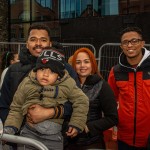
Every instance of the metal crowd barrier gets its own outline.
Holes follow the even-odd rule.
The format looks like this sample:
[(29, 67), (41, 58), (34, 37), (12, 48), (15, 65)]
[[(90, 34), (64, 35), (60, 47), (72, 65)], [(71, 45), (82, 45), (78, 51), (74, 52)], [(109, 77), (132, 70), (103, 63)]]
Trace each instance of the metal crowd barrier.
[(0, 42), (0, 54), (6, 51), (10, 51), (15, 52), (17, 51), (19, 53), (21, 49), (25, 46), (25, 43), (15, 42)]
[[(96, 57), (96, 51), (94, 46), (90, 44), (78, 43), (61, 43), (63, 47), (65, 55), (66, 61), (68, 60), (71, 55), (73, 55), (73, 54), (78, 48), (83, 47), (89, 48), (94, 54)], [(22, 48), (25, 47), (26, 43), (12, 42), (0, 42), (0, 53), (1, 53), (5, 51), (18, 51), (18, 54)]]
[[(111, 69), (114, 65), (118, 64), (118, 60), (119, 60), (118, 58), (121, 52), (122, 51), (120, 47), (120, 43), (105, 43), (107, 44), (103, 44), (100, 48), (98, 54), (98, 66), (101, 73), (105, 80), (107, 81), (108, 76)], [(150, 44), (145, 44), (145, 46), (143, 47), (146, 47), (149, 51), (150, 49)]]
[(85, 44), (81, 43), (83, 44), (79, 43), (61, 43), (63, 46), (64, 51), (66, 60), (68, 60), (69, 57), (74, 54), (74, 53), (78, 48), (85, 47), (90, 49), (94, 54), (96, 57), (96, 50), (94, 46), (90, 44)]
[[(0, 141), (5, 141), (13, 143), (20, 144), (24, 145), (24, 149), (25, 149), (25, 145), (28, 145), (33, 147), (39, 150), (48, 150), (48, 148), (42, 143), (36, 140), (29, 138), (19, 136), (6, 134), (3, 133), (3, 125), (1, 119), (0, 120)], [(4, 149), (3, 148), (3, 147), (1, 144), (0, 150)]]

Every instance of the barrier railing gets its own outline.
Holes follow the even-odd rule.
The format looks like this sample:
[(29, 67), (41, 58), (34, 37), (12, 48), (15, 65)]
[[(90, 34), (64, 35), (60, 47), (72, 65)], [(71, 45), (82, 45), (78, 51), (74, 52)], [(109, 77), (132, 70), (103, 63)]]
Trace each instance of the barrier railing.
[[(107, 80), (110, 70), (113, 66), (117, 64), (119, 59), (118, 58), (121, 52), (122, 51), (120, 47), (120, 43), (105, 43), (107, 44), (103, 44), (100, 48), (98, 54), (98, 66), (102, 75), (103, 76), (105, 80)], [(150, 44), (145, 44), (145, 46), (149, 51), (150, 49)]]
[[(80, 43), (61, 43), (63, 47), (65, 55), (66, 60), (68, 60), (68, 59), (72, 54), (73, 56), (73, 54), (78, 48), (82, 47), (86, 47), (90, 49), (94, 54), (96, 57), (96, 51), (94, 46), (90, 44)], [(25, 48), (25, 44), (27, 43), (12, 42), (0, 42), (0, 53), (4, 52), (5, 51), (16, 51), (20, 52), (20, 51), (24, 46)]]
[[(106, 43), (101, 46), (98, 52), (98, 58), (96, 58), (98, 63), (98, 66), (105, 80), (107, 80), (111, 67), (118, 63), (118, 58), (121, 52), (122, 51), (120, 47), (120, 43)], [(96, 57), (96, 50), (94, 46), (90, 44), (78, 43), (61, 43), (63, 46), (66, 59), (67, 62), (68, 60), (68, 59), (78, 48), (82, 47), (86, 47), (90, 49), (94, 54)], [(0, 42), (0, 55), (3, 51), (7, 51), (9, 50), (13, 51), (17, 50), (19, 52), (24, 46), (25, 48), (25, 43), (13, 42)], [(150, 49), (150, 44), (145, 44), (145, 46), (149, 51)]]
[(90, 44), (86, 44), (76, 43), (60, 43), (64, 46), (63, 47), (66, 59), (67, 61), (69, 57), (74, 54), (74, 53), (78, 48), (85, 47), (90, 49), (94, 54), (96, 57), (96, 50), (94, 46)]
[[(48, 148), (42, 143), (36, 140), (29, 138), (19, 136), (6, 134), (3, 133), (3, 125), (1, 119), (0, 120), (0, 141), (5, 141), (13, 143), (20, 144), (24, 145), (24, 150), (26, 146), (27, 145), (31, 146), (39, 150), (48, 150)], [(4, 149), (3, 148), (3, 147), (1, 144), (0, 150)]]
[(3, 53), (5, 51), (12, 51), (14, 52), (18, 51), (18, 53), (19, 53), (21, 49), (25, 46), (25, 43), (15, 42), (0, 42), (0, 53)]

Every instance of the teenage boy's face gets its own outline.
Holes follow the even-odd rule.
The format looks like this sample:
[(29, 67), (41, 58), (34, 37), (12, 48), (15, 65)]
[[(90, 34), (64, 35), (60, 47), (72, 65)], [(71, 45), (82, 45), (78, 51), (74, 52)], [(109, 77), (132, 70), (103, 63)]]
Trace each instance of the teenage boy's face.
[(58, 77), (58, 74), (53, 72), (48, 68), (40, 68), (42, 69), (38, 69), (36, 75), (36, 77), (38, 81), (40, 84), (40, 85), (44, 86), (49, 85), (53, 85), (56, 81)]
[(48, 32), (47, 31), (42, 29), (43, 30), (34, 29), (32, 30), (31, 30), (27, 41), (26, 46), (29, 50), (29, 51), (33, 56), (38, 57), (39, 55), (42, 51), (42, 49), (46, 47), (51, 45), (50, 39), (48, 35)]
[(140, 35), (136, 32), (126, 32), (128, 33), (124, 33), (121, 39), (121, 47), (124, 53), (127, 57), (128, 59), (137, 58), (141, 56), (142, 56), (142, 47), (143, 47), (145, 43), (142, 39)]

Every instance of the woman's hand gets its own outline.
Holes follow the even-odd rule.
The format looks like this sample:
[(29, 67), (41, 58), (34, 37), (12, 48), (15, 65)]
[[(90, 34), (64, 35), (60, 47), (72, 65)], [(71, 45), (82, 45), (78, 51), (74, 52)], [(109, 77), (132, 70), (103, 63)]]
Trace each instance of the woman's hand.
[(27, 117), (27, 122), (34, 124), (32, 123), (38, 123), (51, 118), (54, 116), (55, 112), (54, 108), (47, 108), (40, 106), (42, 105), (35, 104), (33, 105), (28, 108)]

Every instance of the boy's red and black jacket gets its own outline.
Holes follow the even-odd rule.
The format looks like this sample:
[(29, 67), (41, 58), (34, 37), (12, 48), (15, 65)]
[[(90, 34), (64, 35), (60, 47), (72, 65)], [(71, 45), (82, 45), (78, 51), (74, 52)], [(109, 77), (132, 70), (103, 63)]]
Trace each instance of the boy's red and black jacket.
[(113, 67), (110, 72), (108, 81), (110, 85), (114, 92), (116, 99), (118, 102), (118, 113), (119, 117), (118, 132), (118, 139), (130, 145), (138, 147), (146, 147), (147, 145), (148, 137), (150, 133), (150, 79), (150, 53), (147, 49), (143, 49), (143, 57), (141, 61), (137, 66), (138, 67), (134, 68), (127, 63), (126, 56), (122, 53), (120, 56), (119, 60), (119, 64)]

